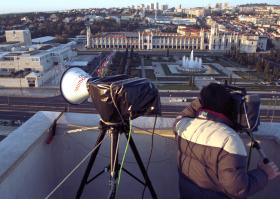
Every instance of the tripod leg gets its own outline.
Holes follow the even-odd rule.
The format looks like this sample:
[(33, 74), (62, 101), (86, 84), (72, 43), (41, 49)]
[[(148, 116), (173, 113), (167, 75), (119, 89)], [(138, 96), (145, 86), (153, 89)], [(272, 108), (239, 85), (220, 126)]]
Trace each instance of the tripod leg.
[(108, 198), (113, 199), (115, 198), (116, 194), (116, 180), (118, 176), (119, 163), (118, 162), (118, 147), (119, 137), (119, 133), (118, 129), (112, 128), (109, 130), (111, 139), (110, 154), (110, 190)]
[(104, 130), (102, 129), (96, 142), (95, 146), (98, 146), (94, 152), (92, 154), (88, 164), (85, 172), (80, 185), (78, 190), (76, 194), (76, 199), (79, 199), (81, 196), (85, 186), (87, 183), (88, 177), (92, 168), (101, 145), (100, 144), (100, 143), (103, 139), (106, 134), (106, 130)]
[[(132, 137), (131, 136), (129, 143), (130, 146), (134, 155), (138, 165), (144, 178), (145, 182), (151, 193), (153, 199), (157, 199), (157, 195), (153, 187), (146, 170), (144, 165), (142, 161), (139, 153)], [(128, 139), (128, 135), (129, 134), (125, 133), (126, 138)]]

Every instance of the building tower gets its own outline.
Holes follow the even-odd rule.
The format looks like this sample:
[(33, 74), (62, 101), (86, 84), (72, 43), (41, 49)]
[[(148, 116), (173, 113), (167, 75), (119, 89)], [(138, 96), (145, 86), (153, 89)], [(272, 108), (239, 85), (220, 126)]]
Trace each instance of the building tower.
[(204, 48), (204, 42), (205, 38), (204, 33), (204, 29), (201, 29), (200, 32), (200, 50), (204, 50), (205, 46)]
[(92, 40), (91, 36), (92, 37), (90, 25), (88, 24), (86, 25), (87, 31), (86, 35), (87, 33), (87, 39), (86, 48), (92, 48), (92, 47), (91, 44), (92, 46), (91, 38)]
[(217, 46), (219, 35), (219, 30), (218, 25), (215, 21), (211, 26), (209, 41), (209, 50), (214, 50), (218, 47)]
[(218, 24), (215, 22), (213, 22), (211, 26), (211, 35), (216, 36), (217, 36), (219, 31)]
[(155, 24), (157, 20), (157, 15), (158, 9), (155, 9)]

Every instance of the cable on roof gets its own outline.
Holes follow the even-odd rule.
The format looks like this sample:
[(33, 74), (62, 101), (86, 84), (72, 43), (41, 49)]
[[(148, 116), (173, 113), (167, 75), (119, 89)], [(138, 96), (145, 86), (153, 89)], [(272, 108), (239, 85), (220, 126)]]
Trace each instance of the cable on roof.
[[(160, 163), (164, 163), (165, 162), (170, 161), (170, 159), (173, 159), (173, 156), (169, 157), (163, 159), (150, 161), (152, 162), (150, 163), (156, 163), (156, 164)], [(85, 145), (84, 143), (79, 141), (76, 139), (72, 139), (72, 141), (79, 145), (87, 150), (88, 150), (92, 149), (90, 147)], [(109, 159), (110, 157), (110, 156), (105, 154), (101, 152), (99, 152), (99, 156), (103, 157), (104, 158)], [(163, 136), (159, 136), (165, 139), (166, 144), (171, 143), (166, 141), (168, 140), (172, 140), (173, 142), (176, 140)], [(136, 161), (125, 160), (125, 163), (130, 164), (137, 164)], [(69, 133), (69, 136), (73, 137), (75, 133)], [(132, 129), (132, 134), (133, 132), (133, 127)], [(155, 132), (154, 135), (157, 135)]]
[(120, 182), (122, 171), (122, 170), (124, 163), (127, 153), (128, 147), (130, 140), (132, 131), (132, 127), (131, 120), (129, 120), (129, 130), (127, 142), (123, 156), (121, 163), (121, 165), (119, 171), (117, 184), (117, 188), (116, 192), (118, 192), (118, 190)]
[(105, 135), (101, 142), (92, 149), (73, 169), (69, 172), (57, 186), (45, 197), (45, 199), (49, 199), (65, 182), (77, 169), (81, 166), (94, 151), (101, 145), (107, 136), (108, 135)]
[(175, 142), (177, 141), (173, 138), (172, 137), (174, 136), (166, 136), (153, 132), (146, 129), (144, 129), (140, 127), (133, 125), (131, 126), (133, 127), (140, 130), (144, 131), (150, 134), (154, 134), (161, 137), (171, 140)]
[[(148, 162), (146, 166), (146, 170), (148, 174), (148, 170), (150, 163), (153, 150), (154, 142), (154, 136), (155, 128), (157, 120), (157, 115), (155, 116), (155, 120), (154, 122), (152, 134), (151, 145), (150, 156), (149, 154)], [(142, 196), (141, 198), (143, 199), (144, 197), (145, 192), (147, 185), (146, 183), (142, 192)]]

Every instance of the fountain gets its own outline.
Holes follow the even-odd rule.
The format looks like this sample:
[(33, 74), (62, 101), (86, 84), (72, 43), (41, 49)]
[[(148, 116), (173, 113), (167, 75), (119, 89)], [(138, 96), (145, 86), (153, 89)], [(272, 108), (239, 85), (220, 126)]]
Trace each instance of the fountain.
[(177, 70), (184, 73), (203, 73), (207, 70), (202, 64), (202, 60), (203, 59), (195, 57), (194, 59), (193, 51), (194, 50), (192, 50), (189, 58), (185, 56), (183, 56), (182, 61), (182, 65), (177, 67)]

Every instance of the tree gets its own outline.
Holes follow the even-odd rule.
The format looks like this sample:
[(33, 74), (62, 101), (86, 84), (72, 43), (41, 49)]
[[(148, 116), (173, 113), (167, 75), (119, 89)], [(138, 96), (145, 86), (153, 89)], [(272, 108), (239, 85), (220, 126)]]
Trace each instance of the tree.
[(270, 67), (269, 63), (266, 63), (264, 67), (264, 79), (267, 81), (271, 81)]
[(231, 86), (232, 82), (232, 74), (230, 74), (229, 77), (229, 83)]
[(134, 55), (134, 52), (133, 47), (131, 47), (130, 56), (131, 59)]
[(278, 65), (274, 64), (273, 67), (273, 72), (272, 73), (273, 77), (271, 77), (275, 80), (278, 80), (280, 76), (280, 65)]
[(258, 61), (256, 65), (256, 70), (258, 73), (262, 73), (263, 71), (262, 65), (261, 61)]
[(192, 76), (194, 75), (190, 76), (189, 82), (189, 86), (192, 87), (194, 87), (194, 76)]
[(169, 57), (170, 52), (169, 51), (169, 47), (168, 47), (166, 52), (166, 56)]

